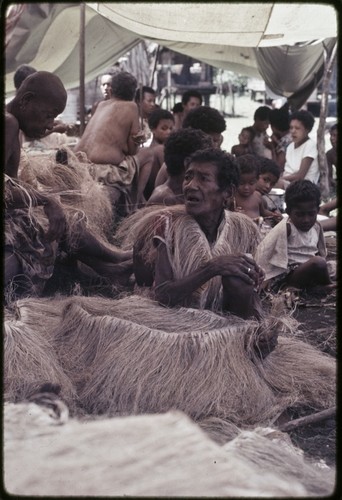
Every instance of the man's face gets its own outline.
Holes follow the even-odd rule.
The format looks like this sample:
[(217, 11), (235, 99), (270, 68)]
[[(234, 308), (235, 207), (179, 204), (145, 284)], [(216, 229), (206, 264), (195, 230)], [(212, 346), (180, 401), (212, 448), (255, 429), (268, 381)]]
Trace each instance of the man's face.
[(183, 109), (185, 113), (186, 114), (193, 109), (195, 109), (201, 106), (201, 100), (197, 97), (191, 96), (188, 102), (184, 105), (183, 104)]
[(103, 75), (101, 78), (101, 83), (100, 88), (101, 86), (101, 91), (105, 100), (107, 100), (111, 98), (112, 94), (112, 90), (111, 85), (112, 79), (111, 75)]
[(143, 99), (141, 105), (141, 110), (144, 117), (148, 117), (155, 108), (155, 94), (144, 92), (143, 97)]
[(53, 127), (54, 121), (59, 113), (59, 110), (53, 102), (41, 99), (38, 97), (33, 97), (24, 102), (24, 107), (18, 118), (19, 124), (25, 135), (31, 138), (38, 139), (43, 137), (47, 130), (51, 130)]
[(220, 190), (217, 179), (218, 171), (217, 166), (210, 162), (200, 163), (192, 162), (186, 169), (183, 184), (183, 190), (186, 212), (195, 217), (209, 217), (222, 211), (226, 197), (226, 192)]
[(152, 130), (154, 138), (159, 144), (164, 144), (166, 140), (174, 129), (174, 121), (171, 119), (161, 119), (158, 124), (156, 128)]

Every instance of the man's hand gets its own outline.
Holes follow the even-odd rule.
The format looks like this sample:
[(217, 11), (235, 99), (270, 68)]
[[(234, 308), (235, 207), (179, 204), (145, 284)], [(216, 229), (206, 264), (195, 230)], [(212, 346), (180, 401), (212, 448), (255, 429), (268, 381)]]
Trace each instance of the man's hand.
[(244, 254), (235, 254), (231, 255), (226, 255), (213, 258), (211, 262), (214, 266), (215, 275), (228, 276), (235, 276), (241, 279), (248, 284), (254, 284), (254, 287), (258, 289), (263, 281), (265, 276), (264, 271), (260, 268), (252, 257)]

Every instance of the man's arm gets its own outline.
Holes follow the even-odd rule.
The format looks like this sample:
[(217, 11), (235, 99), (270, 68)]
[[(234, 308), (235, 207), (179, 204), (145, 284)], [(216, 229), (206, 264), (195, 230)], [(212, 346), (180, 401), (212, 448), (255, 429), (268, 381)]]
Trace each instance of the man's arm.
[(253, 274), (256, 264), (253, 259), (245, 255), (231, 255), (215, 257), (195, 271), (186, 277), (174, 281), (173, 272), (169, 261), (165, 244), (160, 242), (157, 248), (157, 255), (155, 267), (155, 292), (156, 300), (165, 305), (170, 306), (175, 306), (191, 296), (191, 294), (216, 275), (225, 276), (234, 276), (239, 278), (248, 284), (254, 284)]

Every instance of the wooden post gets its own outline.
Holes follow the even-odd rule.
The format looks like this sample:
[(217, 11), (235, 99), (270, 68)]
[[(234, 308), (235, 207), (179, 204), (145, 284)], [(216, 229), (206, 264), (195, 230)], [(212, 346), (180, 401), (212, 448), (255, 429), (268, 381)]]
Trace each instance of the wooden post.
[(79, 55), (80, 59), (79, 73), (80, 85), (79, 94), (80, 128), (80, 137), (83, 133), (85, 128), (85, 3), (80, 3), (80, 37), (79, 41), (80, 47)]
[(332, 68), (335, 61), (337, 49), (337, 42), (335, 45), (329, 58), (328, 50), (323, 42), (324, 58), (324, 71), (322, 85), (322, 96), (320, 110), (319, 124), (317, 132), (317, 138), (318, 160), (320, 175), (319, 185), (323, 201), (324, 200), (328, 200), (329, 195), (328, 168), (325, 151), (325, 125), (328, 112), (328, 103), (329, 85), (332, 72)]

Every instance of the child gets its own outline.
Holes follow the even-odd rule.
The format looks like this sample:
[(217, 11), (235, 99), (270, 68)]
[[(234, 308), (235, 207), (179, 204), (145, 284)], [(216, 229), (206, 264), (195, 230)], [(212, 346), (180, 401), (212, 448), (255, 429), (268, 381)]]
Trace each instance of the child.
[(326, 247), (322, 228), (317, 219), (320, 203), (320, 190), (315, 184), (308, 180), (298, 180), (290, 184), (285, 193), (286, 211), (289, 219), (284, 219), (270, 231), (259, 245), (256, 252), (255, 259), (258, 264), (265, 272), (265, 285), (273, 291), (277, 291), (281, 288), (289, 286), (304, 289), (318, 285), (328, 288), (335, 287), (330, 278), (326, 260)]
[(316, 142), (308, 136), (314, 125), (314, 118), (312, 114), (305, 110), (301, 110), (292, 114), (290, 120), (290, 131), (293, 142), (289, 144), (286, 150), (286, 161), (284, 169), (284, 175), (280, 179), (278, 183), (279, 187), (286, 188), (290, 182), (303, 179), (310, 180), (317, 185), (319, 178), (318, 154)]
[(260, 216), (265, 217), (273, 217), (273, 213), (265, 207), (262, 201), (262, 196), (260, 192), (256, 190), (259, 174), (259, 170), (261, 161), (256, 155), (248, 154), (239, 157), (236, 159), (239, 169), (240, 178), (238, 187), (234, 198), (235, 208), (234, 206), (235, 211), (240, 211), (252, 218), (255, 222), (260, 223)]
[(259, 174), (257, 182), (256, 189), (262, 196), (262, 201), (265, 209), (271, 211), (274, 215), (274, 223), (278, 222), (282, 219), (282, 215), (278, 209), (277, 205), (274, 202), (268, 195), (279, 179), (280, 175), (280, 170), (277, 164), (272, 160), (265, 158), (259, 157), (260, 162), (259, 167)]
[[(152, 133), (152, 140), (148, 149), (147, 147), (147, 152), (152, 149), (153, 155), (151, 171), (144, 191), (145, 200), (148, 200), (153, 191), (156, 177), (164, 160), (164, 144), (174, 128), (174, 118), (171, 112), (161, 108), (156, 108), (150, 115), (148, 119), (148, 126)], [(141, 149), (139, 155), (143, 154)]]
[(330, 141), (332, 146), (333, 147), (326, 152), (326, 156), (328, 167), (328, 177), (330, 190), (331, 194), (336, 194), (336, 180), (334, 177), (334, 173), (336, 176), (337, 156), (337, 149), (338, 131), (338, 127), (335, 123), (330, 129)]
[(238, 137), (239, 141), (239, 144), (233, 146), (231, 150), (231, 154), (236, 156), (237, 157), (241, 156), (245, 154), (249, 154), (253, 153), (251, 144), (255, 136), (254, 128), (250, 127), (243, 127)]
[(147, 203), (148, 206), (154, 204), (172, 205), (184, 203), (183, 190), (183, 185), (185, 169), (184, 163), (185, 159), (198, 150), (212, 147), (212, 138), (200, 130), (189, 128), (176, 130), (172, 133), (165, 142), (164, 153), (166, 168), (168, 176), (167, 180), (162, 184), (156, 187), (153, 192)]

